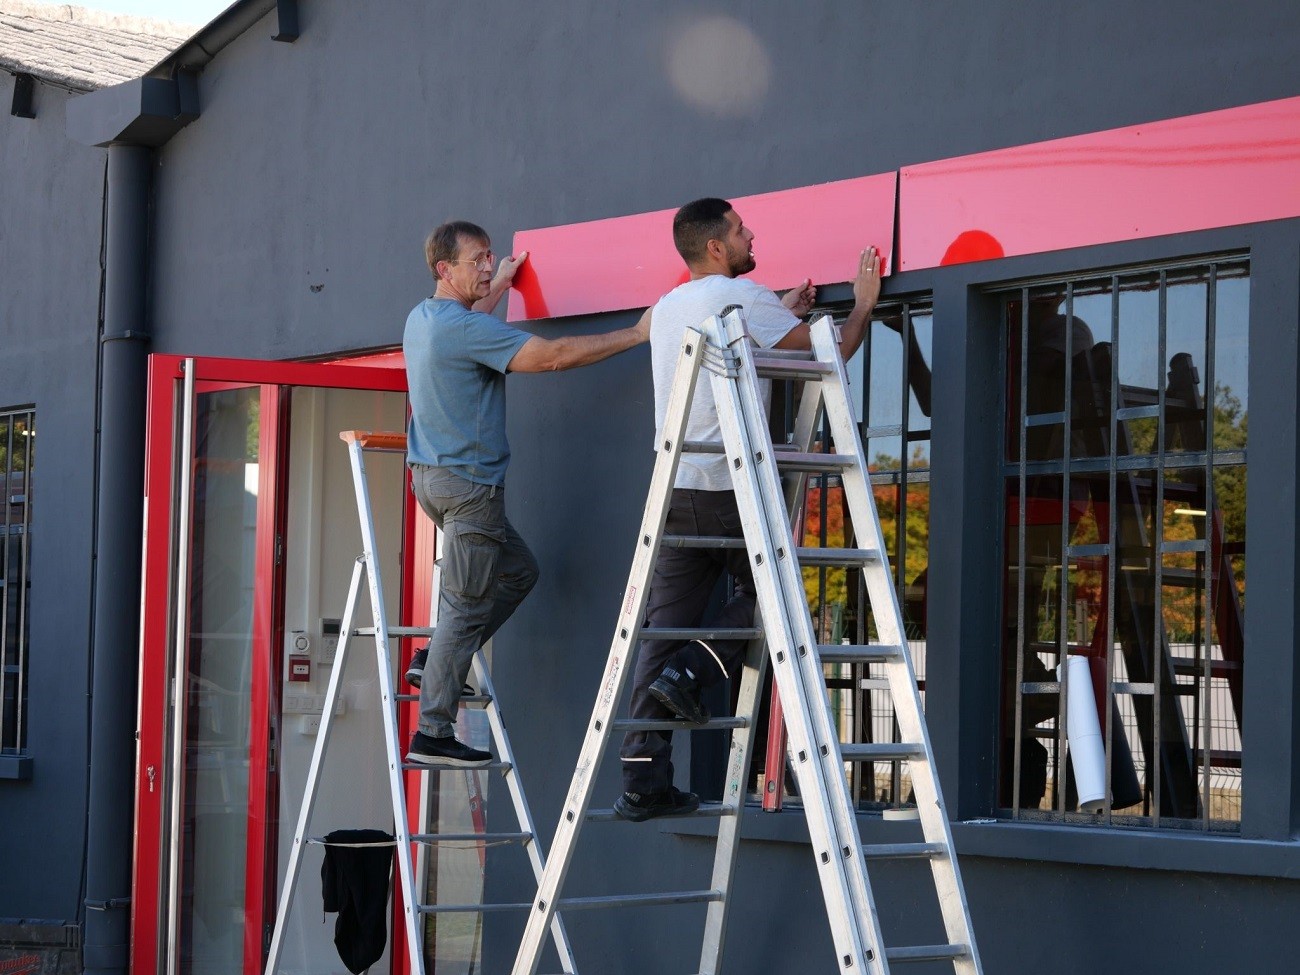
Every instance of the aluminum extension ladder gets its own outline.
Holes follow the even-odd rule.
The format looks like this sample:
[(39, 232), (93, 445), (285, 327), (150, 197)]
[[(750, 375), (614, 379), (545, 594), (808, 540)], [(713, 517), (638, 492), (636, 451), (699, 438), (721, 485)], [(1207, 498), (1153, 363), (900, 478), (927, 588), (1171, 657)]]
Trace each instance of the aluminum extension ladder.
[[(462, 706), (484, 709), (497, 757), (487, 768), (502, 772), (520, 829), (514, 832), (429, 833), (425, 827), (413, 833), (409, 828), (405, 772), (418, 773), (421, 792), (429, 789), (428, 772), (465, 771), (472, 793), (476, 792), (479, 770), (404, 761), (405, 743), (400, 739), (396, 713), (398, 702), (418, 700), (418, 695), (395, 693), (390, 641), (396, 638), (431, 636), (433, 627), (389, 626), (379, 565), (375, 527), (365, 470), (364, 451), (406, 453), (405, 434), (344, 431), (339, 435), (348, 448), (364, 552), (356, 561), (340, 627), (340, 638), (327, 691), (277, 913), (265, 974), (276, 975), (286, 924), (291, 912), (320, 775), (332, 726), (348, 649), (354, 636), (374, 638), (399, 877), (410, 975), (425, 975), (421, 916), (427, 914), (530, 908), (532, 904), (422, 904), (419, 896), (412, 843), (430, 845), (447, 842), (520, 843), (526, 851), (535, 877), (540, 881), (545, 862), (488, 671), (479, 653), (472, 662), (478, 694), (462, 697)], [(564, 972), (575, 972), (571, 950), (561, 917), (547, 918), (550, 932)], [(373, 614), (373, 627), (352, 627), (364, 573)], [(437, 585), (435, 581), (431, 616), (437, 611)]]
[[(958, 975), (982, 973), (913, 670), (856, 425), (834, 323), (825, 315), (812, 325), (812, 353), (754, 352), (740, 310), (729, 309), (686, 333), (675, 374), (627, 589), (598, 695), (534, 905), (512, 970), (514, 975), (536, 975), (546, 929), (558, 908), (703, 902), (707, 909), (698, 973), (717, 975), (721, 970), (728, 900), (738, 851), (750, 747), (764, 669), (770, 659), (785, 712), (789, 754), (802, 798), (840, 973), (885, 975), (895, 961), (950, 961)], [(733, 728), (723, 800), (688, 815), (720, 818), (711, 885), (706, 890), (572, 899), (560, 897), (583, 822), (614, 818), (608, 810), (588, 811), (601, 758), (616, 730)], [(753, 566), (762, 631), (728, 631), (727, 638), (752, 637), (734, 718), (715, 719), (704, 725), (611, 719), (633, 668), (631, 657), (641, 639), (708, 639), (710, 630), (656, 630), (642, 627), (648, 588), (659, 549), (663, 546), (745, 546)], [(684, 451), (726, 452), (745, 539), (665, 537), (663, 531), (678, 462)], [(899, 858), (928, 860), (945, 928), (944, 944), (884, 948), (866, 862)], [(924, 841), (866, 845), (861, 842), (844, 762), (908, 760)], [(838, 662), (884, 664), (903, 744), (842, 744), (833, 723), (822, 664)], [(818, 646), (803, 586), (801, 565), (856, 565), (862, 568), (880, 642), (861, 646)], [(790, 515), (801, 502), (807, 473), (832, 470), (841, 476), (860, 549), (793, 548)], [(805, 382), (792, 445), (775, 451), (757, 379), (761, 376)], [(708, 371), (723, 433), (723, 444), (683, 442), (691, 402), (702, 365)], [(810, 453), (823, 407), (837, 453)]]

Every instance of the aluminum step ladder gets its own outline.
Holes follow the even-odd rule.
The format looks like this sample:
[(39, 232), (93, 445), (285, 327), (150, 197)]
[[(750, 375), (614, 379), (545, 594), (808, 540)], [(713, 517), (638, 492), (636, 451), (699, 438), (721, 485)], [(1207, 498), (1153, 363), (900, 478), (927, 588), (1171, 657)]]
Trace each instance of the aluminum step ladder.
[[(513, 975), (536, 975), (547, 927), (558, 909), (700, 902), (708, 905), (698, 974), (720, 975), (728, 902), (737, 857), (751, 741), (765, 666), (771, 661), (789, 733), (789, 758), (800, 789), (840, 972), (885, 975), (896, 962), (949, 961), (958, 975), (982, 975), (980, 963), (928, 736), (838, 345), (837, 329), (828, 315), (812, 323), (812, 353), (755, 351), (746, 334), (743, 313), (734, 308), (686, 332), (674, 378), (647, 502), (610, 654), (538, 892), (512, 969)], [(687, 815), (719, 818), (712, 879), (707, 890), (575, 899), (560, 897), (584, 821), (616, 819), (611, 810), (589, 810), (597, 769), (615, 731), (663, 729), (692, 730), (711, 727), (733, 729), (723, 800)], [(614, 719), (640, 639), (706, 639), (751, 638), (735, 716), (697, 725)], [(745, 547), (753, 567), (761, 631), (653, 630), (641, 625), (658, 550), (664, 545)], [(726, 452), (743, 527), (743, 539), (665, 537), (664, 527), (679, 458), (689, 452)], [(885, 948), (866, 864), (883, 859), (927, 860), (945, 927), (944, 943)], [(924, 841), (864, 845), (860, 837), (844, 762), (908, 760)], [(903, 744), (841, 743), (834, 724), (822, 664), (836, 661), (884, 665)], [(808, 606), (800, 567), (826, 565), (861, 567), (880, 642), (859, 646), (818, 646)], [(841, 477), (860, 549), (803, 548), (793, 545), (790, 515), (801, 503), (807, 474), (832, 470)], [(772, 445), (759, 376), (805, 382), (792, 443), (779, 450)], [(723, 435), (722, 444), (683, 442), (700, 368), (708, 370)], [(813, 452), (815, 431), (824, 408), (835, 452)]]
[[(411, 844), (430, 846), (441, 843), (521, 844), (526, 851), (535, 877), (540, 881), (545, 862), (488, 669), (479, 653), (472, 660), (478, 694), (461, 697), (462, 707), (481, 707), (486, 714), (496, 757), (486, 768), (502, 773), (518, 823), (517, 832), (435, 833), (424, 823), (414, 832), (408, 826), (407, 774), (411, 772), (411, 787), (427, 795), (432, 784), (428, 774), (443, 771), (465, 771), (471, 795), (477, 795), (480, 770), (405, 761), (406, 744), (399, 736), (397, 709), (400, 702), (418, 701), (418, 695), (395, 693), (391, 640), (432, 635), (433, 628), (389, 625), (379, 563), (376, 533), (365, 467), (364, 452), (406, 453), (406, 434), (343, 430), (339, 436), (348, 449), (364, 552), (356, 561), (340, 626), (340, 636), (307, 778), (265, 970), (266, 975), (277, 975), (285, 928), (293, 905), (304, 849), (310, 841), (308, 832), (350, 645), (354, 637), (374, 638), (401, 898), (410, 975), (425, 975), (421, 917), (427, 914), (530, 909), (532, 903), (422, 904)], [(556, 915), (548, 919), (548, 928), (564, 973), (576, 971), (562, 919)], [(363, 574), (367, 583), (373, 615), (373, 626), (353, 627)], [(436, 623), (437, 584), (435, 576), (431, 621)], [(422, 802), (420, 817), (427, 815), (428, 802)], [(482, 825), (481, 817), (474, 816), (474, 826)]]

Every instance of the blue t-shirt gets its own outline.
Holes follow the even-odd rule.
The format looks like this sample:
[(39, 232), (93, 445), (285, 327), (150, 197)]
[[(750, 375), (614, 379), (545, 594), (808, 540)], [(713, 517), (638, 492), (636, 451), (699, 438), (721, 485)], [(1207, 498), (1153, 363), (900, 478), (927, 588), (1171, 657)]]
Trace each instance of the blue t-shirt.
[(427, 298), (413, 309), (406, 322), (403, 345), (412, 415), (408, 429), (408, 462), (446, 468), (473, 482), (498, 486), (503, 484), (510, 453), (506, 433), (505, 374), (509, 362), (531, 336), (490, 315), (470, 310), (451, 299)]

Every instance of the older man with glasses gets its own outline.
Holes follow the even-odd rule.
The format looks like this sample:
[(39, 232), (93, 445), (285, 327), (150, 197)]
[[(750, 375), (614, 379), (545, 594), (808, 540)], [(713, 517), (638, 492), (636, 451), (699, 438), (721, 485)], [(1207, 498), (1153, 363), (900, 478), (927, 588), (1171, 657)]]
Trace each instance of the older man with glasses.
[(428, 647), (416, 653), (406, 678), (420, 688), (420, 719), (406, 758), (419, 763), (470, 768), (487, 766), (492, 755), (456, 740), (454, 730), (457, 705), (476, 650), (507, 620), (534, 585), (538, 571), (535, 557), (505, 516), (503, 484), (510, 454), (506, 436), (505, 373), (554, 371), (592, 364), (649, 340), (649, 312), (634, 326), (602, 334), (545, 339), (514, 328), (491, 315), (528, 253), (504, 258), (494, 278), (495, 260), (487, 233), (475, 224), (457, 220), (437, 227), (425, 242), (426, 261), (437, 282), (435, 293), (414, 308), (406, 321), (403, 343), (411, 407), (408, 435), (408, 458), (416, 500), (442, 531), (443, 557), (437, 626)]

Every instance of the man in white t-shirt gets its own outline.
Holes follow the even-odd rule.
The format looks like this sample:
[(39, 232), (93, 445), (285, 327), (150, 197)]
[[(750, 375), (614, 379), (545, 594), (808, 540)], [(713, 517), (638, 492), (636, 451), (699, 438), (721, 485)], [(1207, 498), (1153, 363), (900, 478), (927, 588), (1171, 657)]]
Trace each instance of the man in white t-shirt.
[[(657, 427), (662, 427), (684, 332), (733, 304), (742, 307), (751, 339), (762, 348), (809, 349), (809, 327), (800, 318), (810, 310), (817, 294), (809, 279), (779, 299), (770, 289), (740, 276), (754, 270), (753, 235), (728, 201), (708, 197), (688, 203), (677, 212), (673, 226), (674, 243), (690, 271), (690, 280), (661, 298), (651, 311), (650, 335)], [(719, 629), (752, 627), (756, 595), (744, 549), (661, 549), (648, 596), (646, 626), (655, 628), (699, 626), (717, 581), (725, 569), (731, 574), (735, 588), (711, 624)], [(696, 724), (709, 720), (700, 700), (700, 690), (734, 674), (746, 650), (744, 641), (643, 641), (640, 646), (630, 708), (631, 718), (661, 720), (675, 717)], [(675, 535), (739, 537), (743, 534), (724, 454), (684, 454), (678, 469), (665, 532)], [(618, 815), (633, 821), (691, 812), (699, 806), (698, 796), (674, 788), (670, 732), (627, 733), (621, 751), (624, 792), (613, 805)], [(842, 326), (841, 351), (847, 361), (863, 341), (880, 289), (880, 261), (874, 246), (862, 252), (853, 288), (856, 303)], [(686, 431), (686, 440), (719, 442), (722, 438), (708, 377), (698, 383)], [(771, 384), (762, 383), (765, 398)]]

